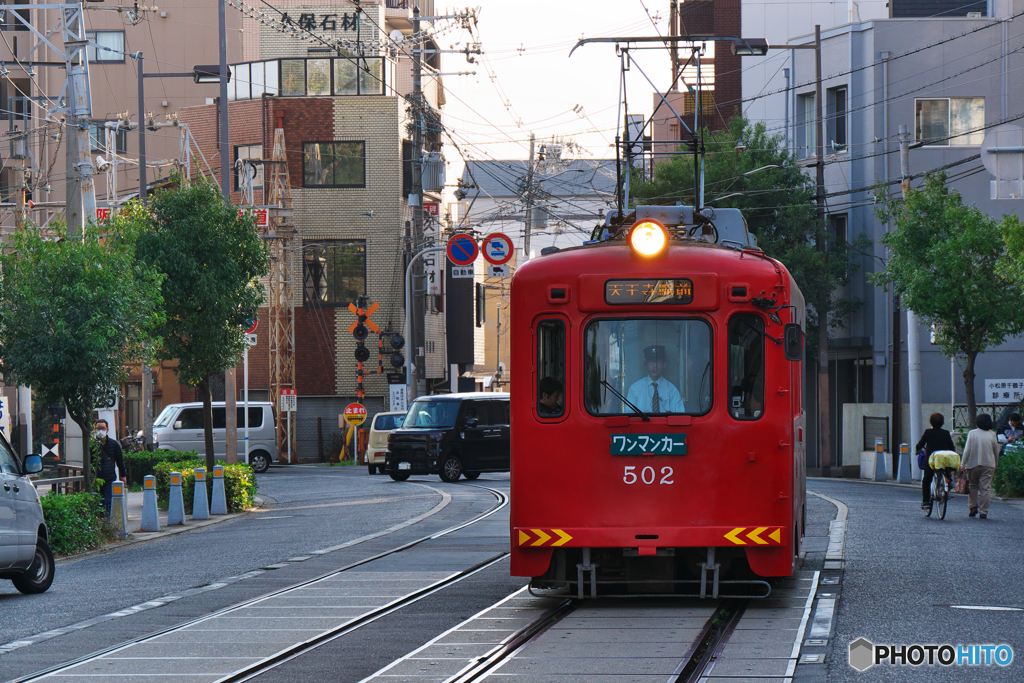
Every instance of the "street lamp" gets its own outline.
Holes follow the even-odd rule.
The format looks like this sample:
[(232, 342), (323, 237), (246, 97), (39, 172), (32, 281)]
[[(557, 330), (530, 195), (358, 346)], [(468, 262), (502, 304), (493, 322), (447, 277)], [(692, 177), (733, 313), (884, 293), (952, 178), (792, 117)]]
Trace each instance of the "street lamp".
[(765, 56), (770, 46), (764, 38), (757, 38), (745, 39), (739, 38), (731, 40), (731, 48), (732, 54), (736, 56)]
[[(220, 73), (220, 65), (196, 65), (193, 69), (192, 76), (196, 84), (206, 84), (219, 83), (221, 78)], [(232, 72), (228, 66), (227, 71), (227, 81), (230, 82)]]

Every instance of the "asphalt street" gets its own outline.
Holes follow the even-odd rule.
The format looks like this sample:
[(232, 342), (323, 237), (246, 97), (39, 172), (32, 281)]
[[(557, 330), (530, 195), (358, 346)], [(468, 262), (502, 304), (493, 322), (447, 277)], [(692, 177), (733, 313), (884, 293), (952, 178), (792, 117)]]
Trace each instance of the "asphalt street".
[[(808, 488), (844, 502), (849, 508), (842, 592), (835, 624), (835, 636), (827, 662), (829, 683), (919, 680), (935, 681), (1024, 680), (1024, 566), (1019, 552), (1024, 538), (1024, 510), (1018, 505), (993, 501), (988, 521), (967, 517), (967, 496), (953, 495), (945, 520), (925, 517), (920, 507), (920, 491), (915, 489), (854, 483), (813, 481)], [(1018, 657), (1008, 667), (875, 665), (862, 673), (848, 665), (848, 644), (862, 636), (874, 644), (1009, 644)], [(1012, 608), (1017, 611), (962, 608)]]

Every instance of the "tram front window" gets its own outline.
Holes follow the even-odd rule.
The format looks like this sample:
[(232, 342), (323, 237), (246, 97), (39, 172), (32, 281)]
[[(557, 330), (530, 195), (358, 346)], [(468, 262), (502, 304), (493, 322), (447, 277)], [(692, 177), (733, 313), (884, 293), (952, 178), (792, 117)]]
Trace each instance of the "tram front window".
[(584, 351), (585, 402), (588, 412), (595, 415), (636, 414), (630, 403), (645, 414), (681, 414), (700, 415), (708, 412), (712, 404), (712, 336), (710, 326), (702, 319), (618, 319), (593, 321), (586, 327)]

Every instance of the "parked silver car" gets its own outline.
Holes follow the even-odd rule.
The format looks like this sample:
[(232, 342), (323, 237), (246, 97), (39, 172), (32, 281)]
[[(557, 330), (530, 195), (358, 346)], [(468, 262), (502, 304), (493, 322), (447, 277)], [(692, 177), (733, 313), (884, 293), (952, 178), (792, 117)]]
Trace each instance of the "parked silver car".
[(26, 457), (23, 464), (0, 432), (0, 578), (9, 579), (20, 592), (28, 594), (41, 593), (49, 588), (53, 580), (55, 567), (53, 556), (48, 543), (48, 533), (38, 495), (28, 475), (40, 472), (42, 468), (41, 456), (31, 455)]
[[(154, 421), (154, 445), (160, 450), (205, 452), (205, 440), (202, 402), (168, 404)], [(244, 438), (245, 414), (243, 404), (237, 402), (237, 437), (238, 461), (250, 464), (256, 472), (265, 472), (271, 463), (278, 460), (277, 438), (271, 404), (267, 402), (249, 402), (249, 446), (246, 454)], [(214, 457), (223, 458), (226, 453), (225, 421), (226, 417), (224, 402), (212, 402)]]

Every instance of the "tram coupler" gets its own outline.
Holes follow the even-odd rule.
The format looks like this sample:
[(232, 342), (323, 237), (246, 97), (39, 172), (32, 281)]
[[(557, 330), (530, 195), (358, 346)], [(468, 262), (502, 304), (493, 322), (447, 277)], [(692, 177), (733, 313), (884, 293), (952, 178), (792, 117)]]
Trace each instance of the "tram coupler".
[(596, 598), (596, 574), (597, 566), (591, 564), (591, 550), (588, 546), (581, 549), (583, 562), (576, 565), (577, 569), (577, 577), (578, 599), (582, 600), (584, 597), (584, 573), (589, 571), (590, 577), (590, 598)]
[(713, 570), (713, 591), (711, 596), (714, 600), (718, 597), (719, 587), (720, 564), (715, 563), (715, 547), (707, 547), (707, 561), (701, 564), (701, 575), (700, 598), (705, 599), (707, 596), (706, 591), (707, 573), (709, 569)]

